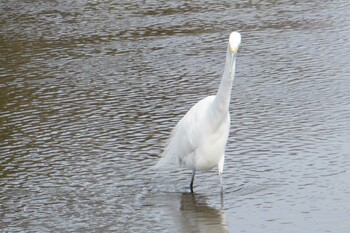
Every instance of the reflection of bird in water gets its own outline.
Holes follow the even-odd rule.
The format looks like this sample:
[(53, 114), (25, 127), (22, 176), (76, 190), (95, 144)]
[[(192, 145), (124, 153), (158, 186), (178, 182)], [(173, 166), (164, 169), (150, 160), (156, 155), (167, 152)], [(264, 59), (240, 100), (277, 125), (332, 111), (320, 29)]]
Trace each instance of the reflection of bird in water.
[(143, 205), (149, 207), (148, 217), (152, 218), (153, 217), (157, 219), (157, 223), (160, 223), (160, 227), (168, 230), (165, 232), (206, 232), (210, 233), (213, 232), (218, 233), (229, 232), (229, 223), (225, 220), (227, 219), (224, 210), (221, 208), (217, 209), (209, 205), (208, 205), (206, 196), (190, 193), (167, 193), (157, 192), (152, 195), (148, 196), (143, 199)]
[(192, 176), (190, 188), (193, 193), (193, 183), (196, 170), (209, 170), (217, 166), (220, 178), (221, 192), (223, 192), (222, 176), (224, 163), (225, 149), (228, 137), (230, 124), (229, 106), (230, 100), (230, 95), (235, 73), (236, 54), (241, 42), (241, 36), (237, 31), (230, 34), (226, 57), (226, 62), (224, 72), (217, 94), (213, 96), (209, 96), (203, 99), (194, 105), (177, 124), (173, 130), (170, 137), (169, 142), (161, 158), (155, 167), (158, 168), (164, 165), (173, 158), (177, 159), (181, 167), (185, 167), (192, 170)]
[(183, 193), (181, 198), (181, 202), (180, 207), (182, 218), (182, 222), (181, 224), (184, 231), (182, 232), (228, 232), (228, 228), (226, 220), (225, 214), (223, 210), (219, 210), (209, 206), (208, 205), (205, 200), (205, 196), (201, 196), (197, 194), (189, 193)]

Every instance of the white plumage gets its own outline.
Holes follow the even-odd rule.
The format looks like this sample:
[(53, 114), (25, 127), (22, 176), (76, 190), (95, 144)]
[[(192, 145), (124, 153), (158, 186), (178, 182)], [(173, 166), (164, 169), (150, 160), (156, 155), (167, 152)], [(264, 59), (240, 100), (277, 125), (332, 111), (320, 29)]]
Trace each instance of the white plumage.
[(154, 168), (158, 168), (164, 165), (172, 159), (177, 159), (181, 167), (190, 168), (193, 172), (190, 188), (193, 193), (193, 183), (196, 170), (209, 170), (217, 166), (219, 173), (222, 193), (223, 192), (222, 177), (225, 154), (225, 149), (229, 133), (230, 123), (229, 106), (231, 90), (235, 72), (235, 65), (236, 55), (242, 38), (238, 32), (231, 32), (226, 55), (226, 61), (224, 73), (216, 96), (209, 96), (201, 100), (194, 105), (177, 124), (173, 130), (169, 139), (168, 144), (163, 153), (161, 158)]

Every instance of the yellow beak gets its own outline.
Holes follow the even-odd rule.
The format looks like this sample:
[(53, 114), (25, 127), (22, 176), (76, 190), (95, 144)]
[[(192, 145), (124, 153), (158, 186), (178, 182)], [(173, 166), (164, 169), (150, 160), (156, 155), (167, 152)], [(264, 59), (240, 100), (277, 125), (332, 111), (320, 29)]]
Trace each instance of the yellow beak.
[(238, 46), (231, 47), (230, 45), (230, 49), (231, 53), (232, 53), (236, 54), (239, 48)]

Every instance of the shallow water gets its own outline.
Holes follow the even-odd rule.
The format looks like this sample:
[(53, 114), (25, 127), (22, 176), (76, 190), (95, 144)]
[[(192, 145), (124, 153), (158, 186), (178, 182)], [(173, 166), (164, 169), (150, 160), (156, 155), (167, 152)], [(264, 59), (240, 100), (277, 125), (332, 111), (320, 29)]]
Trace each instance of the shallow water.
[[(348, 232), (350, 212), (350, 122), (350, 22), (348, 18), (350, 4), (345, 1), (243, 1), (239, 3), (202, 1), (193, 2), (187, 1), (43, 1), (35, 3), (24, 1), (7, 1), (0, 5), (0, 228), (7, 232), (104, 232), (108, 231), (133, 232)], [(188, 194), (191, 171), (177, 169), (164, 173), (155, 174), (146, 169), (156, 163), (171, 129), (186, 111), (200, 99), (216, 92), (222, 74), (228, 35), (233, 30), (239, 30), (242, 35), (231, 102), (231, 131), (227, 147), (224, 174), (225, 192), (221, 200), (217, 171), (199, 172), (195, 181), (195, 195)]]

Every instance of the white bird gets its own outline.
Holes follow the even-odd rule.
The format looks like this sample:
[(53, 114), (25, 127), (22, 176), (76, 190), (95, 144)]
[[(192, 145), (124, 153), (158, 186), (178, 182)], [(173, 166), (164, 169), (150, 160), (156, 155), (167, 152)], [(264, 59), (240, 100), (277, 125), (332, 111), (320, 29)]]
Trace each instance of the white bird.
[(221, 193), (223, 193), (223, 183), (222, 178), (225, 155), (225, 149), (229, 133), (230, 125), (229, 105), (232, 86), (235, 74), (236, 55), (241, 42), (241, 35), (237, 32), (232, 32), (229, 37), (229, 41), (226, 56), (226, 61), (223, 76), (218, 91), (216, 95), (209, 96), (199, 101), (185, 114), (172, 131), (167, 146), (164, 151), (161, 158), (153, 168), (159, 168), (164, 165), (173, 158), (176, 158), (181, 166), (192, 170), (192, 177), (190, 185), (190, 189), (193, 194), (193, 183), (196, 170), (209, 170), (217, 166), (220, 179)]

